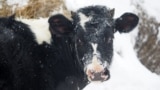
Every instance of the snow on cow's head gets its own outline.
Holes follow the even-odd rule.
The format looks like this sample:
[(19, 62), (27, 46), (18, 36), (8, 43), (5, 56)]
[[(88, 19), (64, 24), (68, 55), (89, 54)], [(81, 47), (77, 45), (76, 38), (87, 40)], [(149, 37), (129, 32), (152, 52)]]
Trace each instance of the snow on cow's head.
[(116, 19), (113, 19), (114, 9), (112, 10), (109, 9), (104, 6), (91, 6), (83, 8), (80, 9), (76, 12), (72, 13), (73, 23), (75, 26), (75, 33), (76, 31), (75, 40), (76, 44), (75, 45), (77, 54), (77, 58), (82, 61), (84, 66), (84, 70), (90, 81), (103, 81), (108, 79), (110, 75), (109, 76), (109, 71), (108, 69), (110, 64), (112, 60), (113, 52), (113, 42), (114, 34), (117, 30), (118, 31), (121, 33), (125, 32), (129, 32), (138, 24), (138, 20), (139, 20), (137, 16), (131, 13), (126, 13), (124, 14), (120, 17)]

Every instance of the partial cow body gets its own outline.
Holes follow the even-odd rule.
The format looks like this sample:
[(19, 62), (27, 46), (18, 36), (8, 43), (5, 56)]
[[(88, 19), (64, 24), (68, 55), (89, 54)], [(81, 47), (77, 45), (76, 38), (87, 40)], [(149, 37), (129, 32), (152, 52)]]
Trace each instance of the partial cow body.
[[(73, 90), (69, 88), (73, 88), (75, 90), (78, 88), (78, 83), (81, 82), (78, 78), (80, 77), (84, 77), (82, 73), (82, 70), (79, 69), (79, 63), (74, 60), (72, 38), (72, 32), (73, 30), (71, 21), (70, 21), (62, 15), (54, 15), (49, 19), (49, 23), (54, 25), (50, 26), (55, 28), (51, 30), (59, 30), (60, 27), (65, 33), (65, 30), (68, 34), (70, 31), (70, 34), (60, 35), (58, 35), (62, 33), (52, 33), (50, 29), (49, 31), (49, 27), (48, 20), (41, 20), (37, 21), (31, 20), (15, 20), (13, 16), (2, 18), (0, 18), (0, 50), (1, 48), (0, 55), (0, 89), (3, 90), (64, 90), (64, 88), (67, 90)], [(52, 22), (55, 20), (53, 19), (60, 20), (58, 25), (57, 22)], [(40, 21), (44, 21), (45, 22), (40, 22)], [(74, 84), (71, 83), (74, 82)], [(69, 24), (70, 26), (67, 25)]]

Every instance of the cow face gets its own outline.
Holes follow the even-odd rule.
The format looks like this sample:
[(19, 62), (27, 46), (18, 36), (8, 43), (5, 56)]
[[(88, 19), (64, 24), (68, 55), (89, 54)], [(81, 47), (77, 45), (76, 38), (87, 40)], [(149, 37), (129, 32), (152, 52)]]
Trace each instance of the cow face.
[(114, 32), (118, 31), (121, 32), (128, 32), (132, 30), (137, 24), (138, 22), (138, 18), (136, 15), (129, 13), (127, 13), (123, 15), (115, 20), (114, 21), (113, 16), (114, 10), (110, 10), (103, 6), (88, 6), (90, 7), (83, 8), (79, 10), (75, 13), (72, 13), (73, 22), (75, 26), (75, 33), (76, 31), (75, 40), (76, 44), (75, 45), (77, 54), (77, 58), (82, 61), (84, 66), (84, 70), (87, 76), (88, 76), (88, 80), (93, 81), (103, 81), (109, 79), (109, 77), (110, 77), (108, 68), (111, 62), (113, 54), (113, 42)]

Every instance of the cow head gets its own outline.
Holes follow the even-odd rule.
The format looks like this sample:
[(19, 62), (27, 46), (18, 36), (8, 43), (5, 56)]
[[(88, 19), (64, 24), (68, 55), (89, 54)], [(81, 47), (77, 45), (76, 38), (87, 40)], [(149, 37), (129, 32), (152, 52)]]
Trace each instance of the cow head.
[(89, 81), (104, 81), (110, 78), (109, 70), (109, 66), (112, 60), (113, 52), (113, 42), (114, 34), (117, 30), (118, 31), (121, 33), (125, 32), (129, 32), (138, 24), (139, 18), (135, 15), (131, 13), (126, 13), (124, 14), (120, 17), (116, 19), (113, 19), (114, 10), (107, 9), (106, 7), (102, 6), (91, 6), (83, 8), (80, 9), (76, 12), (72, 13), (73, 23), (75, 26), (75, 40), (76, 44), (75, 45), (77, 56), (78, 59), (83, 62), (84, 68), (84, 70), (87, 76)]

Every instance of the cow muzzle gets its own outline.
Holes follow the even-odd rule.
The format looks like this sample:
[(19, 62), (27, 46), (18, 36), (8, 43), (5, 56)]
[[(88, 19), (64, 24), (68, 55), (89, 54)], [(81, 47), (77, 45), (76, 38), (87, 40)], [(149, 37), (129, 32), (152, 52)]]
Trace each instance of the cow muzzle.
[(93, 57), (92, 63), (88, 64), (85, 70), (85, 72), (89, 81), (101, 81), (102, 82), (108, 80), (110, 78), (110, 74), (108, 68), (104, 66), (104, 65), (100, 63), (98, 59), (95, 57)]

